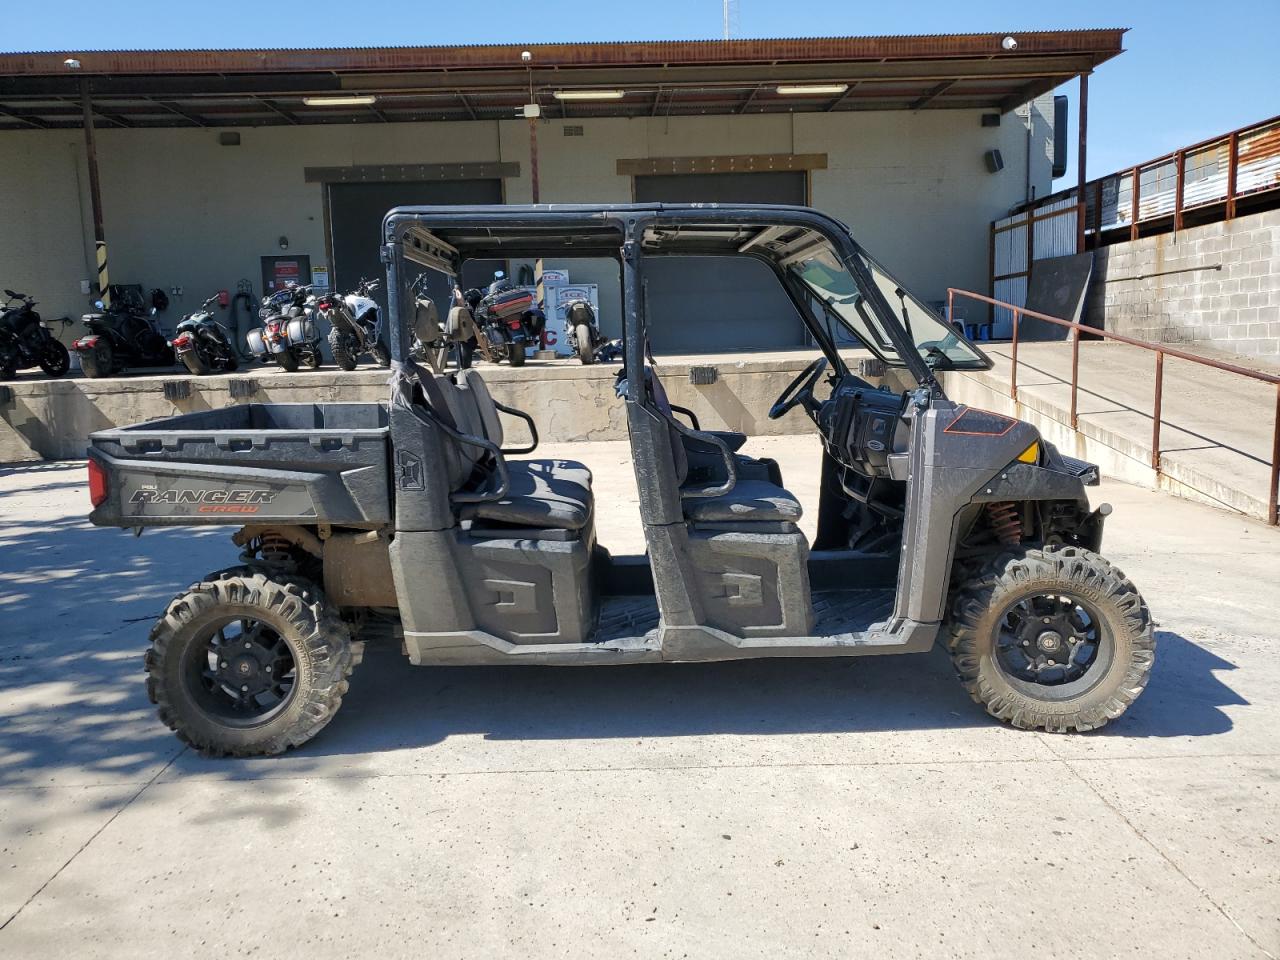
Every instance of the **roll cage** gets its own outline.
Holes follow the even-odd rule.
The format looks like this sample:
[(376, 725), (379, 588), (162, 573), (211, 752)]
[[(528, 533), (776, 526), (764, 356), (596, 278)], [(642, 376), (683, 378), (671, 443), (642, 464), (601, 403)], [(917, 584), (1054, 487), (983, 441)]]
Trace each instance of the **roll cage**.
[[(813, 209), (795, 206), (695, 204), (549, 205), (454, 207), (404, 207), (391, 210), (384, 220), (384, 259), (389, 271), (390, 345), (393, 360), (402, 361), (409, 353), (404, 279), (411, 273), (406, 261), (456, 277), (468, 259), (603, 258), (618, 261), (622, 269), (624, 360), (629, 385), (638, 390), (639, 378), (630, 375), (645, 364), (646, 338), (643, 281), (643, 259), (656, 256), (747, 256), (767, 265), (774, 273), (837, 378), (849, 373), (833, 331), (841, 325), (880, 360), (903, 365), (917, 384), (936, 396), (941, 394), (934, 372), (871, 272), (871, 261), (842, 223)], [(883, 342), (852, 329), (831, 304), (787, 267), (820, 248), (829, 249), (853, 280)], [(987, 366), (991, 362), (957, 332), (954, 337)]]

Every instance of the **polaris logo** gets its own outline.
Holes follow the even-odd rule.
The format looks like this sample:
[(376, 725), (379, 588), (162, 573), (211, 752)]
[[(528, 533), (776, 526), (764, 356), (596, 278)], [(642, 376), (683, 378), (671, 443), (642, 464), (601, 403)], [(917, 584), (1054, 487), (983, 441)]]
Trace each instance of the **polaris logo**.
[(200, 513), (258, 513), (261, 504), (271, 503), (275, 496), (275, 492), (262, 490), (200, 490), (176, 488), (164, 491), (146, 489), (134, 491), (130, 499), (131, 504), (190, 505), (197, 506)]

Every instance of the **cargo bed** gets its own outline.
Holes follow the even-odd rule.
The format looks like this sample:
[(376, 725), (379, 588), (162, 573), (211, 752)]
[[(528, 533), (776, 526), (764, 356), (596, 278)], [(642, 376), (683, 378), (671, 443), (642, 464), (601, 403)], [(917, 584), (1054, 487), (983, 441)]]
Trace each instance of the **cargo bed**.
[(300, 404), (247, 404), (165, 418), (131, 426), (98, 431), (90, 435), (88, 452), (95, 506), (90, 518), (94, 524), (124, 526), (270, 523), (313, 524), (373, 528), (391, 522), (388, 409), (377, 403), (304, 403)]

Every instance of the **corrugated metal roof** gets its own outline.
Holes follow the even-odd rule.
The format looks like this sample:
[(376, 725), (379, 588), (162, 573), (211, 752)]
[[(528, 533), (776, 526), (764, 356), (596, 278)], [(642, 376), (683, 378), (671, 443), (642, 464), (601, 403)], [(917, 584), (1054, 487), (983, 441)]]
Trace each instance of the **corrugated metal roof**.
[[(76, 51), (0, 54), (0, 129), (77, 126), (81, 89), (86, 86), (101, 122), (120, 126), (239, 125), (510, 117), (528, 98), (530, 85), (548, 117), (622, 116), (869, 109), (1011, 108), (1121, 53), (1124, 29), (1013, 32), (1019, 43), (1011, 52), (1000, 45), (1007, 33), (751, 39), (262, 49)], [(626, 96), (611, 103), (568, 104), (555, 100), (553, 91), (567, 87), (623, 89)], [(377, 105), (352, 109), (305, 107), (302, 97), (356, 92), (377, 96)], [(778, 84), (846, 84), (849, 90), (839, 95), (778, 96)], [(69, 56), (79, 62), (77, 70), (64, 65)]]

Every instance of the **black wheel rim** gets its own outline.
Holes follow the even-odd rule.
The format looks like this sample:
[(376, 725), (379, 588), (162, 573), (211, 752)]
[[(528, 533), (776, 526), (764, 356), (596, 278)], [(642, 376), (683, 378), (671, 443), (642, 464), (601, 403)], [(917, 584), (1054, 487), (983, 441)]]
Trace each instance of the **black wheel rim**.
[(191, 697), (198, 707), (217, 722), (233, 727), (254, 727), (268, 722), (286, 709), (294, 697), (297, 685), (296, 659), (290, 643), (271, 626), (259, 620), (229, 617), (204, 628), (188, 647), (183, 661), (183, 680)]
[(1112, 655), (1111, 637), (1102, 618), (1089, 602), (1065, 592), (1032, 594), (1012, 602), (1001, 615), (996, 628), (995, 657), (1000, 668), (1015, 685), (1034, 691), (1034, 696), (1056, 699), (1077, 695), (1097, 683), (1105, 674)]

